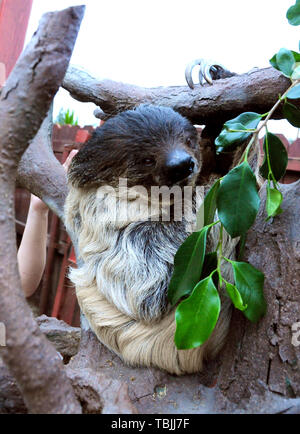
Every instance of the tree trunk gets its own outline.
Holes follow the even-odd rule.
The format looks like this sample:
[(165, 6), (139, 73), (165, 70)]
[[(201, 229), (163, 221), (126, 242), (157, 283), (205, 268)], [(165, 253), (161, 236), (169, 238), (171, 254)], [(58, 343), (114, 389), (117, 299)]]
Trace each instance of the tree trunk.
[[(268, 308), (266, 316), (257, 324), (252, 324), (243, 317), (238, 311), (234, 312), (227, 346), (222, 355), (222, 365), (219, 377), (219, 384), (222, 394), (221, 401), (225, 404), (223, 409), (243, 408), (258, 412), (281, 411), (297, 404), (300, 399), (300, 337), (298, 347), (292, 339), (292, 325), (300, 321), (300, 180), (295, 183), (280, 186), (284, 199), (282, 206), (284, 212), (272, 221), (265, 222), (266, 215), (264, 209), (266, 197), (266, 188), (262, 189), (262, 204), (255, 223), (248, 233), (244, 259), (265, 273), (265, 281), (264, 292), (266, 297)], [(289, 398), (298, 398), (298, 400), (288, 402)]]

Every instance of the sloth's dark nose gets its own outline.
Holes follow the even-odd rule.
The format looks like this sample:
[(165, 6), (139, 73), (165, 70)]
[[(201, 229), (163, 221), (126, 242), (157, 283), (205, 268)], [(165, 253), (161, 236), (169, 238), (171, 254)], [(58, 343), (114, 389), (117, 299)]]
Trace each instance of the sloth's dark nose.
[(195, 163), (192, 157), (186, 152), (182, 150), (173, 150), (168, 154), (165, 165), (166, 173), (168, 180), (172, 182), (172, 183), (180, 181), (187, 177), (194, 171)]

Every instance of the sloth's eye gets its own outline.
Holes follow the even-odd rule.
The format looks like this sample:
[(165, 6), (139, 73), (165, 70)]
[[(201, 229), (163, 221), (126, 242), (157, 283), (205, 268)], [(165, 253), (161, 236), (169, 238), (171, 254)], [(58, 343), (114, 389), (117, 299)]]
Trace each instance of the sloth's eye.
[(141, 163), (145, 166), (150, 167), (154, 165), (155, 164), (155, 160), (152, 158), (146, 158), (142, 160)]
[(187, 139), (186, 137), (186, 144), (189, 146), (193, 145), (192, 144), (192, 140), (188, 137)]

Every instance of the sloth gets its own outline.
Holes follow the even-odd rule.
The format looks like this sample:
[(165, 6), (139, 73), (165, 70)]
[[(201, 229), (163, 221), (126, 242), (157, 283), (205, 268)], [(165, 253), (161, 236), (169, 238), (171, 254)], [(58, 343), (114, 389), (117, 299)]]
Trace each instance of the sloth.
[[(91, 139), (87, 142), (73, 159), (68, 172), (69, 191), (65, 206), (65, 220), (67, 229), (78, 241), (78, 268), (71, 269), (69, 277), (74, 284), (81, 311), (99, 340), (130, 366), (156, 367), (177, 375), (201, 371), (205, 360), (215, 358), (225, 343), (231, 316), (231, 302), (221, 291), (222, 307), (219, 319), (210, 338), (200, 347), (189, 350), (178, 350), (174, 343), (176, 306), (172, 307), (168, 301), (167, 292), (174, 265), (174, 257), (179, 247), (195, 228), (197, 205), (197, 196), (196, 192), (203, 163), (196, 128), (185, 118), (171, 108), (149, 105), (142, 105), (133, 110), (125, 111), (106, 121), (103, 126), (96, 129)], [(158, 207), (149, 206), (149, 196), (153, 189), (163, 187), (184, 189), (190, 187), (193, 199), (186, 204), (182, 219), (175, 218), (174, 199), (156, 200)], [(226, 257), (234, 258), (237, 241), (225, 236), (223, 242), (223, 252)], [(208, 248), (213, 252), (219, 238), (216, 225), (208, 235)], [(227, 262), (223, 265), (224, 279), (232, 280), (230, 266)], [(164, 218), (169, 207), (168, 218)]]

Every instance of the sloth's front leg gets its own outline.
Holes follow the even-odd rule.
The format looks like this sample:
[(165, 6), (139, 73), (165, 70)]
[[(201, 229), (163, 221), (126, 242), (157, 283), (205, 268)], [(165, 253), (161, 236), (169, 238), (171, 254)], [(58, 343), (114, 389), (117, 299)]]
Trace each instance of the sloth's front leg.
[(219, 79), (231, 77), (237, 75), (237, 74), (226, 69), (221, 65), (217, 63), (211, 62), (205, 59), (200, 58), (192, 61), (187, 65), (185, 72), (185, 76), (188, 86), (192, 89), (194, 89), (194, 83), (192, 77), (192, 72), (194, 67), (198, 65), (200, 66), (199, 71), (199, 84), (202, 85), (206, 83), (213, 84), (213, 80), (217, 80)]

